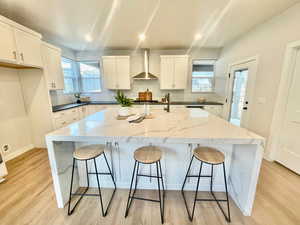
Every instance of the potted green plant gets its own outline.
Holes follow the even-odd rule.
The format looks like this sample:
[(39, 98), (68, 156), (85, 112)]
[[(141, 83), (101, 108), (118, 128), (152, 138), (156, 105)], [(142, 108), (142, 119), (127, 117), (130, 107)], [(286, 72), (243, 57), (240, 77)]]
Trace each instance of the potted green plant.
[(115, 98), (118, 104), (120, 104), (121, 108), (119, 110), (119, 115), (122, 116), (129, 116), (130, 114), (130, 107), (131, 107), (133, 103), (132, 99), (129, 98), (125, 96), (123, 92), (119, 91), (117, 91), (117, 96), (116, 94)]

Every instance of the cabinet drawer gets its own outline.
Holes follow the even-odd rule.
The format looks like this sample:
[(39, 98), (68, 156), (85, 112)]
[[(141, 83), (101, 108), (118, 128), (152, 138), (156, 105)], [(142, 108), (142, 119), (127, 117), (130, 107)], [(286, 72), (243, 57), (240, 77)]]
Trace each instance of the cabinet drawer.
[(66, 111), (68, 110), (63, 110), (65, 111), (61, 111), (53, 113), (53, 117), (54, 119), (64, 117), (65, 116), (67, 112)]
[(68, 122), (63, 118), (56, 118), (54, 121), (55, 130), (56, 129), (58, 129), (68, 125)]

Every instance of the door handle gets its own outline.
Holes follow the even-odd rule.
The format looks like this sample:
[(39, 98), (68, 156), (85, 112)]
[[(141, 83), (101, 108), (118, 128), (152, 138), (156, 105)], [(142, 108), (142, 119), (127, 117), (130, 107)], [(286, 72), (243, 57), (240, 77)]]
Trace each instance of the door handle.
[(247, 107), (243, 107), (243, 110), (247, 110), (248, 108)]

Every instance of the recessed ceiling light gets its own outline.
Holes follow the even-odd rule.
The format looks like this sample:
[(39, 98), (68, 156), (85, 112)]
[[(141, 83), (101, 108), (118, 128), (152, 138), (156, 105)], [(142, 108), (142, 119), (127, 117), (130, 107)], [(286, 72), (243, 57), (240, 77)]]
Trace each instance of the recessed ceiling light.
[(140, 41), (144, 41), (146, 37), (145, 34), (139, 34), (139, 37)]
[(200, 34), (196, 34), (194, 38), (196, 40), (198, 40), (202, 38), (202, 35)]
[(85, 40), (89, 42), (91, 42), (93, 40), (90, 34), (86, 34), (88, 35), (85, 35)]

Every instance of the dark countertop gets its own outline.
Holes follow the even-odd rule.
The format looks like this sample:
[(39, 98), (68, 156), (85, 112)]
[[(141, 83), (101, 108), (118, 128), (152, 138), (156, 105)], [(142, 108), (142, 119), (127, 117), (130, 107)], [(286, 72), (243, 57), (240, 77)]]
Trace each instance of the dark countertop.
[[(55, 112), (61, 111), (77, 107), (85, 105), (115, 105), (118, 103), (114, 101), (93, 101), (91, 102), (77, 103), (73, 103), (60, 105), (54, 106), (52, 107), (52, 111)], [(210, 105), (223, 105), (223, 103), (217, 102), (212, 102), (208, 101), (208, 102), (201, 103), (194, 101), (175, 101), (170, 103), (172, 105), (203, 105), (201, 106)], [(167, 103), (157, 102), (152, 102), (149, 104), (154, 105), (164, 105)], [(135, 105), (145, 104), (144, 103), (140, 102), (134, 102)]]

